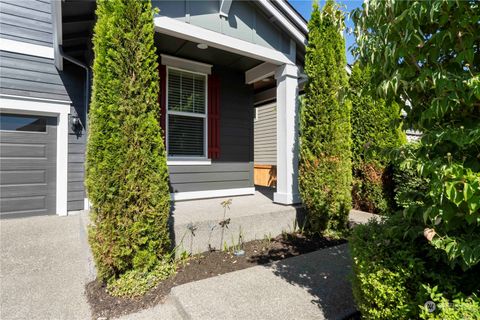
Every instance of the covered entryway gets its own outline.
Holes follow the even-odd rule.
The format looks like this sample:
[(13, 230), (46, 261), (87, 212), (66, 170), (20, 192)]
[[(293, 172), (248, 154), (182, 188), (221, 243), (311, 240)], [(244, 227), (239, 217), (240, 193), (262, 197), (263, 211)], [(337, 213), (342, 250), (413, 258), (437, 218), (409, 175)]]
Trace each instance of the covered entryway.
[(2, 218), (32, 215), (56, 214), (56, 169), (57, 117), (18, 114), (10, 113), (0, 113), (0, 214)]

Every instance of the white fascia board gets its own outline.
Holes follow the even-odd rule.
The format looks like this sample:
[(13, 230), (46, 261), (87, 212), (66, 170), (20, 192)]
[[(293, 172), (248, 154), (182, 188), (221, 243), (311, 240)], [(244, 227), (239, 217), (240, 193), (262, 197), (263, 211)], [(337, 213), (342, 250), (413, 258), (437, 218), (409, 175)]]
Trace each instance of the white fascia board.
[(297, 29), (297, 27), (290, 22), (278, 9), (267, 0), (259, 0), (254, 2), (259, 4), (271, 14), (272, 14), (275, 19), (282, 24), (291, 35), (300, 43), (306, 45), (307, 41), (306, 37), (304, 33)]
[(29, 114), (53, 116), (57, 116), (57, 142), (56, 177), (56, 214), (62, 216), (67, 215), (68, 185), (68, 129), (70, 106), (69, 102), (42, 101), (25, 98), (21, 99), (3, 95), (0, 95), (0, 111), (14, 112), (21, 114)]
[(233, 0), (221, 0), (219, 12), (220, 16), (227, 18), (228, 18), (229, 13), (232, 1)]
[(161, 54), (161, 64), (190, 71), (197, 72), (205, 74), (211, 74), (212, 65), (210, 64), (202, 63), (195, 61), (180, 58), (168, 55)]
[(5, 51), (34, 56), (39, 57), (53, 59), (54, 57), (54, 49), (51, 47), (39, 45), (18, 41), (8, 39), (0, 38), (0, 51)]
[(275, 74), (276, 70), (278, 66), (270, 63), (265, 62), (255, 67), (250, 69), (245, 72), (245, 83), (247, 84), (251, 84), (253, 83), (269, 77)]
[(215, 190), (197, 191), (185, 192), (171, 193), (170, 195), (172, 200), (174, 201), (191, 200), (195, 199), (214, 198), (234, 196), (249, 195), (255, 194), (255, 187), (249, 187), (247, 188), (241, 188), (225, 189)]
[(294, 20), (297, 25), (301, 28), (303, 32), (308, 33), (308, 28), (307, 24), (299, 14), (292, 9), (285, 1), (286, 0), (275, 0), (275, 4), (276, 2), (288, 15), (290, 17)]
[(212, 47), (231, 52), (241, 55), (268, 62), (278, 65), (285, 64), (292, 64), (289, 58), (281, 52), (229, 36), (220, 33), (196, 26), (168, 17), (161, 16), (154, 18), (155, 28), (157, 32), (197, 43), (205, 43)]

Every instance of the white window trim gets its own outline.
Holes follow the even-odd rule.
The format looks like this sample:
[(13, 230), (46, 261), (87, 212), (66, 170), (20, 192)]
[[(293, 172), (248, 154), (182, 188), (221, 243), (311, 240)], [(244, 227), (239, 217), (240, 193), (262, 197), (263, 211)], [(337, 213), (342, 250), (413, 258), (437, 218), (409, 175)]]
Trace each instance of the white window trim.
[[(166, 108), (165, 113), (166, 117), (165, 122), (166, 149), (167, 155), (167, 165), (180, 165), (181, 162), (186, 163), (183, 165), (207, 165), (211, 164), (211, 159), (208, 158), (208, 74), (166, 65)], [(169, 74), (169, 70), (177, 70), (201, 75), (205, 77), (205, 114), (199, 114), (177, 111), (170, 111), (168, 104)], [(204, 156), (169, 156), (169, 151), (169, 114), (176, 115), (180, 115), (192, 117), (204, 118)]]
[(0, 95), (0, 111), (21, 114), (54, 116), (57, 117), (57, 139), (56, 143), (57, 147), (56, 172), (56, 214), (60, 216), (67, 216), (68, 186), (68, 130), (70, 103), (66, 102), (50, 101), (44, 101), (36, 99), (32, 99), (27, 97), (16, 97)]
[(250, 195), (255, 194), (255, 187), (246, 187), (248, 188), (243, 188), (223, 189), (217, 190), (195, 191), (185, 192), (171, 193), (170, 195), (172, 200), (174, 201), (191, 200), (195, 199), (214, 198), (233, 196)]
[(210, 75), (211, 73), (212, 65), (195, 61), (189, 60), (168, 55), (161, 54), (161, 64), (166, 65), (170, 67), (174, 67), (179, 68), (183, 70), (195, 73), (207, 74)]
[(178, 166), (197, 165), (211, 165), (211, 159), (201, 159), (195, 160), (184, 158), (175, 158), (175, 160), (167, 160), (167, 165), (170, 166)]

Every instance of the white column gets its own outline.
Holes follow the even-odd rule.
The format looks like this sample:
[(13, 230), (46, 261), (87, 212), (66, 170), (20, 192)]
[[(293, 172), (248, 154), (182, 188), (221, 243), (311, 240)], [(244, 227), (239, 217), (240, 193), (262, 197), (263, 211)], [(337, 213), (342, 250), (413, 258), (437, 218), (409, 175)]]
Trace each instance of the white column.
[(287, 64), (278, 67), (275, 76), (277, 83), (277, 188), (274, 197), (274, 202), (284, 204), (290, 204), (299, 203), (300, 199), (298, 191), (298, 120), (298, 69), (295, 65)]

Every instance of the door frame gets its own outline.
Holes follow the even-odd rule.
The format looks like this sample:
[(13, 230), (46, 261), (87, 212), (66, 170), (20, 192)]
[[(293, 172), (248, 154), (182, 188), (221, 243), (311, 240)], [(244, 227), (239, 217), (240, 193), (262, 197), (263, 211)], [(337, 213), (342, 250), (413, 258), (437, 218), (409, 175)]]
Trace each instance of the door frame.
[(0, 112), (33, 115), (40, 115), (56, 117), (57, 121), (57, 129), (56, 146), (57, 150), (56, 163), (56, 192), (55, 196), (56, 208), (56, 214), (60, 216), (67, 216), (68, 186), (68, 132), (69, 114), (71, 101), (67, 101), (44, 99), (19, 96), (5, 95), (0, 95)]

